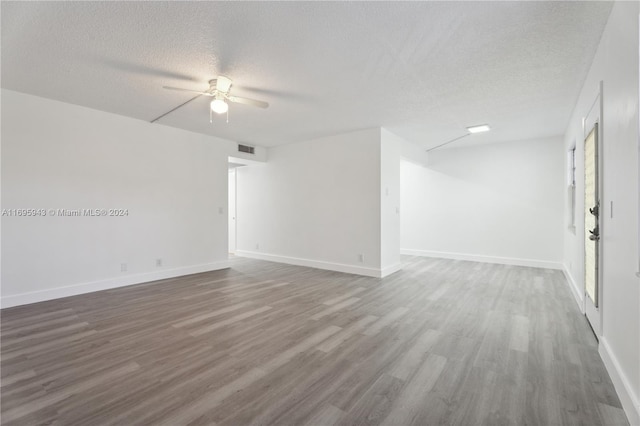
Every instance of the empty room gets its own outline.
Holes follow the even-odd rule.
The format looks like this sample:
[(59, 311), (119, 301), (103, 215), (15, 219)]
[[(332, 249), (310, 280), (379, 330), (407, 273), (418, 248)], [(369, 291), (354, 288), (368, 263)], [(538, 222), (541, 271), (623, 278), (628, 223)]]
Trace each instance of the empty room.
[(1, 1), (0, 425), (391, 425), (640, 425), (640, 232), (639, 5), (638, 1), (212, 2), (133, 2)]

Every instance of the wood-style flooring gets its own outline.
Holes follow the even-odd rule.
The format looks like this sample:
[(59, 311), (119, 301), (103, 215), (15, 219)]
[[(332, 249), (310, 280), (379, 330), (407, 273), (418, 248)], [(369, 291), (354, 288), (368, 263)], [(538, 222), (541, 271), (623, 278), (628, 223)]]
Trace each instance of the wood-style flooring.
[(599, 425), (628, 424), (620, 403), (597, 351), (597, 344), (583, 315), (579, 313), (561, 271), (406, 256), (403, 269), (385, 280), (240, 258), (233, 259), (231, 269), (121, 288), (3, 310), (1, 314), (1, 420), (3, 425), (197, 425), (505, 425)]

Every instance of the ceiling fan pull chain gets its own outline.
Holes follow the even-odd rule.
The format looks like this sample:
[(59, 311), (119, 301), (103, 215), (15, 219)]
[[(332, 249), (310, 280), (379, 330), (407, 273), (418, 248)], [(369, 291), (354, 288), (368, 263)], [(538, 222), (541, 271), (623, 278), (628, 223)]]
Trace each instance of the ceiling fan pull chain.
[(229, 119), (229, 112), (227, 109), (226, 116), (226, 122), (228, 125)]

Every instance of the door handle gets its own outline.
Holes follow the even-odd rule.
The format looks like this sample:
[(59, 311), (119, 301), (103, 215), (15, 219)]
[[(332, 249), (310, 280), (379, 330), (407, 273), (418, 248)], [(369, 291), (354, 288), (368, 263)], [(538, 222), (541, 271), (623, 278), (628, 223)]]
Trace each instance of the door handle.
[(589, 230), (589, 233), (592, 235), (589, 235), (589, 239), (592, 241), (598, 241), (600, 238), (599, 232), (599, 228), (596, 226), (593, 230)]

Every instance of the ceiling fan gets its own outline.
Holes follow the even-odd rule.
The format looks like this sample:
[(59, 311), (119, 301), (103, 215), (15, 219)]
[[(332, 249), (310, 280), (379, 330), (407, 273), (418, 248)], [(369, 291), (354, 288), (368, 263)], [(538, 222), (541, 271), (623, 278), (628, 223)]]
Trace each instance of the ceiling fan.
[[(201, 96), (208, 96), (214, 98), (210, 104), (210, 121), (212, 121), (212, 112), (219, 114), (228, 113), (229, 106), (228, 102), (255, 106), (261, 108), (266, 108), (270, 105), (267, 102), (253, 99), (230, 95), (230, 90), (232, 86), (232, 80), (225, 76), (220, 76), (216, 79), (209, 80), (209, 88), (205, 91), (199, 91), (175, 87), (163, 86), (164, 89), (197, 93), (198, 95), (193, 98), (151, 121), (151, 123), (156, 121)], [(228, 114), (227, 119), (228, 122)]]

